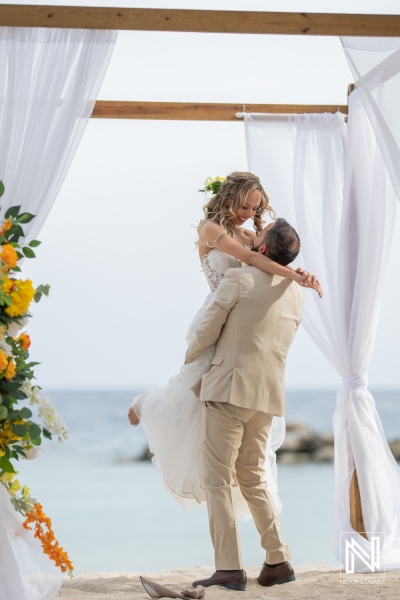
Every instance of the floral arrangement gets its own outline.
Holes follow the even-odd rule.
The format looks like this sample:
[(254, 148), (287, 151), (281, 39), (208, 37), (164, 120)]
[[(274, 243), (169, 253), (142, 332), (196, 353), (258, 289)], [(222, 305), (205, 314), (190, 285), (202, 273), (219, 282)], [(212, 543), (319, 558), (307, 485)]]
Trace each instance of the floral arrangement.
[(204, 188), (197, 191), (205, 193), (210, 192), (214, 195), (218, 194), (220, 190), (222, 185), (226, 178), (220, 177), (218, 176), (214, 178), (209, 177), (205, 180), (204, 184)]
[[(21, 330), (25, 328), (31, 315), (28, 311), (32, 301), (39, 302), (43, 295), (49, 296), (49, 285), (39, 285), (35, 290), (31, 280), (18, 278), (22, 268), (17, 264), (22, 258), (35, 258), (34, 248), (41, 243), (37, 240), (32, 240), (26, 245), (20, 243), (20, 239), (25, 237), (22, 225), (34, 220), (34, 215), (21, 211), (21, 206), (13, 206), (6, 211), (3, 221), (0, 225), (0, 481), (6, 488), (10, 495), (13, 506), (25, 519), (24, 526), (29, 529), (29, 524), (35, 522), (34, 535), (41, 541), (43, 550), (64, 571), (72, 571), (73, 567), (67, 555), (57, 542), (51, 529), (51, 521), (44, 514), (41, 505), (32, 497), (27, 486), (22, 487), (16, 478), (17, 472), (12, 464), (20, 459), (31, 459), (36, 457), (43, 438), (51, 439), (55, 434), (60, 442), (68, 438), (68, 430), (48, 399), (41, 396), (41, 387), (32, 384), (34, 377), (34, 368), (38, 363), (29, 361), (30, 336)], [(26, 404), (27, 399), (30, 406), (34, 405), (41, 424), (32, 420), (33, 414), (31, 410)], [(0, 180), (0, 198), (4, 192), (4, 185)]]
[(24, 528), (31, 530), (30, 523), (34, 524), (34, 536), (40, 540), (43, 550), (55, 563), (64, 572), (67, 570), (71, 574), (74, 568), (67, 554), (59, 544), (55, 537), (54, 533), (52, 529), (51, 519), (44, 514), (42, 505), (36, 502), (35, 501), (34, 508), (27, 513), (25, 521), (23, 524)]

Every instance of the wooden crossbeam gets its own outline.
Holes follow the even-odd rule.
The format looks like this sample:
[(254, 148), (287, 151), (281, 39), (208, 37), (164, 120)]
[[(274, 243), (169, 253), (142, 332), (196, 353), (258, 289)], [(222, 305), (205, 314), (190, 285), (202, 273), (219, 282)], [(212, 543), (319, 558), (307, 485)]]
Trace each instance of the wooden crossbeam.
[(335, 112), (338, 110), (347, 115), (348, 109), (347, 105), (312, 105), (240, 104), (198, 103), (164, 102), (141, 102), (119, 101), (109, 101), (97, 100), (92, 114), (92, 118), (115, 119), (138, 119), (161, 120), (183, 120), (206, 121), (231, 121), (242, 122), (236, 117), (236, 113), (242, 112), (245, 105), (246, 112), (257, 113), (280, 114), (309, 113)]
[(0, 4), (0, 26), (100, 29), (153, 31), (261, 34), (315, 35), (336, 36), (378, 36), (383, 37), (400, 36), (400, 15), (344, 14), (235, 11), (172, 9), (157, 9), (101, 7), (56, 6), (46, 5), (8, 5)]

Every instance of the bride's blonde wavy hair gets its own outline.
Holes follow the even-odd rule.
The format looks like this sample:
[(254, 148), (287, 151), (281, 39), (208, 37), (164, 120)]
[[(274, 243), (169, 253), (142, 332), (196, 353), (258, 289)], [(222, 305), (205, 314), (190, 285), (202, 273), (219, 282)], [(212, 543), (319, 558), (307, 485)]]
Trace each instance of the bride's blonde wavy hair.
[(270, 205), (268, 196), (262, 186), (258, 177), (252, 173), (246, 172), (233, 172), (227, 176), (218, 193), (211, 198), (203, 207), (204, 217), (199, 223), (197, 230), (199, 235), (202, 226), (208, 221), (213, 221), (220, 225), (232, 238), (234, 233), (234, 221), (237, 215), (237, 211), (246, 204), (249, 194), (257, 189), (261, 194), (261, 203), (253, 219), (254, 223), (254, 229), (258, 235), (262, 232), (263, 224), (262, 216), (267, 210), (273, 219), (275, 218), (275, 212)]

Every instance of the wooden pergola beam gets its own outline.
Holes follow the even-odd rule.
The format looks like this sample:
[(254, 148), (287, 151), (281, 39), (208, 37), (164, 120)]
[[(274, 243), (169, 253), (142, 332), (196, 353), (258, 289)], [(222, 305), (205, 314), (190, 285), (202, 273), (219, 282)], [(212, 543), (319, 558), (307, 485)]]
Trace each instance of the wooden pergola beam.
[(8, 5), (0, 4), (0, 26), (101, 29), (148, 31), (193, 32), (254, 34), (319, 35), (330, 36), (378, 36), (383, 37), (400, 36), (400, 15), (305, 13), (237, 11), (126, 8), (108, 7), (91, 7), (36, 5)]
[(246, 104), (194, 103), (170, 102), (147, 102), (111, 101), (97, 100), (92, 114), (92, 118), (115, 119), (181, 120), (206, 121), (231, 121), (242, 122), (236, 117), (236, 113), (242, 112), (244, 107), (246, 112), (257, 113), (280, 114), (309, 113), (335, 112), (339, 110), (347, 115), (348, 109), (347, 105), (308, 105)]

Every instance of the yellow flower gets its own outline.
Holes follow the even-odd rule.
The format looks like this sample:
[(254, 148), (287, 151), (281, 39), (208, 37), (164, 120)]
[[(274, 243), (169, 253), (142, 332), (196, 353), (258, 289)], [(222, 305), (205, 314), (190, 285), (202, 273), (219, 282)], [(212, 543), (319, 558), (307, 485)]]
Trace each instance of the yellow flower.
[(11, 481), (18, 472), (13, 473), (9, 473), (3, 472), (0, 476), (0, 481), (3, 483), (7, 483)]
[[(22, 438), (14, 433), (11, 429), (10, 425), (10, 421), (4, 420), (2, 425), (2, 429), (0, 429), (0, 444), (3, 446), (8, 445), (12, 442), (22, 439)], [(24, 419), (18, 419), (14, 421), (14, 425), (20, 425), (24, 424)]]
[(9, 278), (8, 276), (4, 277), (2, 285), (2, 289), (4, 293), (9, 294), (14, 288), (14, 281)]
[(5, 451), (1, 448), (0, 449), (0, 457), (1, 457), (5, 455)]
[(11, 317), (15, 317), (20, 316), (24, 314), (28, 311), (29, 306), (35, 294), (35, 290), (31, 280), (16, 280), (14, 283), (14, 291), (12, 291), (10, 295), (12, 304), (6, 308), (6, 313)]
[(12, 379), (15, 376), (16, 372), (16, 367), (15, 363), (13, 359), (11, 359), (8, 365), (5, 375), (5, 379), (8, 380)]
[(4, 236), (5, 233), (12, 227), (12, 223), (10, 220), (6, 219), (3, 223), (0, 229), (0, 236)]
[(0, 373), (4, 371), (8, 365), (8, 358), (4, 350), (0, 349)]
[(0, 341), (3, 341), (6, 333), (7, 331), (7, 325), (0, 325)]
[(6, 244), (2, 246), (2, 250), (0, 256), (0, 260), (7, 265), (8, 268), (16, 266), (18, 259), (17, 253), (14, 247), (10, 244)]
[(13, 495), (21, 489), (21, 486), (18, 480), (14, 480), (10, 485), (8, 488), (9, 493)]
[(30, 489), (25, 484), (22, 489), (22, 494), (25, 500), (29, 497), (30, 493)]

